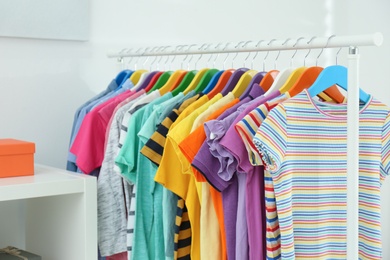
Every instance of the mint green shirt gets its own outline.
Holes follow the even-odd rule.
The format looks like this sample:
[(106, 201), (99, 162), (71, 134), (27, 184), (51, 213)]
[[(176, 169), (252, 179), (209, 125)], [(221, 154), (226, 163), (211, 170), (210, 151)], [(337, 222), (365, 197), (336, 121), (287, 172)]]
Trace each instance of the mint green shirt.
[[(172, 93), (167, 93), (161, 97), (157, 98), (134, 113), (130, 119), (128, 125), (128, 132), (120, 154), (127, 164), (127, 171), (121, 173), (124, 178), (135, 184), (135, 196), (136, 204), (135, 215), (134, 236), (132, 248), (132, 260), (143, 259), (162, 259), (155, 255), (157, 246), (156, 241), (158, 235), (155, 231), (155, 214), (162, 214), (162, 212), (155, 212), (153, 200), (154, 195), (150, 183), (154, 182), (153, 177), (149, 177), (150, 174), (143, 161), (147, 158), (140, 158), (140, 149), (142, 148), (138, 133), (148, 118), (154, 112), (154, 106), (162, 103), (172, 98)], [(163, 234), (161, 234), (162, 238), (160, 243), (164, 243)]]

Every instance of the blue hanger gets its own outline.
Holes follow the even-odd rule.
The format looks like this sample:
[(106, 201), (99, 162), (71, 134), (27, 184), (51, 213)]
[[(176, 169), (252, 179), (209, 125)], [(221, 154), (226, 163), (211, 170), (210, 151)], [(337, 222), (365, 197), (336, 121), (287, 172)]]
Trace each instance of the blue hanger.
[(116, 76), (115, 80), (119, 88), (126, 80), (127, 79), (128, 79), (133, 72), (134, 71), (128, 70), (124, 70), (122, 71)]
[[(241, 94), (240, 99), (241, 100), (248, 96), (252, 89), (252, 88), (257, 87), (259, 87), (259, 85), (264, 76), (268, 73), (266, 72), (259, 72), (254, 76), (248, 86), (244, 92), (244, 93)], [(255, 84), (257, 85), (254, 85)]]
[(221, 93), (224, 97), (226, 95), (233, 90), (236, 85), (241, 77), (245, 72), (249, 70), (250, 69), (244, 68), (239, 68), (241, 69), (237, 69), (232, 75), (226, 85), (221, 92)]
[[(334, 85), (337, 85), (347, 91), (348, 91), (347, 80), (347, 68), (343, 66), (338, 65), (334, 65), (325, 68), (319, 75), (313, 85), (309, 87), (308, 91), (311, 97), (313, 97), (319, 94), (328, 88)], [(359, 89), (359, 97), (362, 102), (366, 103), (370, 100), (370, 95), (365, 92), (361, 89)]]
[(219, 71), (215, 74), (214, 75), (208, 84), (203, 91), (203, 94), (208, 94), (216, 85), (219, 79), (224, 71), (225, 70), (220, 70), (222, 71)]

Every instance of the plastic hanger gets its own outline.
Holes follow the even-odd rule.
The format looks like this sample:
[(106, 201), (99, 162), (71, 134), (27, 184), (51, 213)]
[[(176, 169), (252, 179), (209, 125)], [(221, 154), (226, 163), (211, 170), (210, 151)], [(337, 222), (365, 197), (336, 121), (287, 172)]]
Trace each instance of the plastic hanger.
[(241, 93), (240, 100), (241, 100), (248, 96), (252, 89), (252, 88), (257, 87), (259, 87), (259, 85), (261, 81), (266, 74), (266, 72), (258, 72), (252, 79), (248, 86), (242, 94)]
[[(232, 76), (235, 71), (234, 69), (228, 69), (223, 72), (218, 80), (218, 81), (212, 90), (207, 94), (209, 98), (211, 98), (215, 96), (216, 94), (220, 93), (227, 84), (229, 80)], [(206, 88), (207, 90), (207, 87)]]
[[(279, 73), (279, 70), (274, 69), (276, 70), (271, 70), (266, 73), (260, 83), (261, 84), (259, 84), (264, 91), (267, 92), (272, 85), (275, 79)], [(265, 66), (266, 60), (269, 54), (269, 52), (268, 50), (266, 55), (263, 59), (263, 72), (265, 72)], [(257, 47), (264, 40), (260, 40), (256, 46)], [(276, 39), (273, 39), (266, 45), (271, 45), (269, 44)]]
[(130, 89), (132, 90), (136, 90), (145, 80), (151, 72), (147, 71), (142, 74), (141, 75), (137, 83), (138, 84), (136, 84)]
[(249, 86), (249, 84), (254, 76), (258, 73), (257, 71), (253, 70), (249, 70), (243, 74), (238, 82), (232, 91), (233, 95), (237, 98), (241, 96)]
[(221, 76), (221, 75), (226, 71), (223, 70), (219, 71), (215, 74), (214, 75), (208, 84), (202, 92), (203, 94), (207, 94), (211, 92), (214, 88), (218, 82)]
[[(237, 98), (241, 97), (244, 92), (248, 89), (250, 90), (251, 86), (250, 84), (253, 78), (258, 72), (252, 69), (250, 70), (249, 70), (243, 74), (238, 82), (232, 91), (232, 94)], [(246, 62), (248, 59), (250, 55), (250, 53), (248, 53), (248, 54), (244, 61), (243, 67), (246, 67)], [(244, 48), (250, 41), (247, 41), (242, 47)]]
[(172, 94), (175, 96), (181, 92), (183, 92), (190, 84), (191, 83), (198, 72), (197, 70), (193, 70), (191, 71), (190, 71), (186, 74), (177, 87), (171, 90)]
[[(291, 68), (287, 68), (279, 72), (277, 76), (272, 84), (265, 94), (265, 96), (266, 96), (273, 92), (277, 90), (280, 90), (287, 81), (292, 73), (295, 69), (290, 67)], [(277, 56), (275, 59), (275, 68), (276, 70), (276, 65), (281, 51), (279, 51)], [(286, 44), (290, 39), (289, 37), (282, 45)], [(270, 45), (274, 39), (267, 44)]]
[(134, 71), (128, 70), (124, 70), (119, 73), (118, 74), (115, 79), (116, 82), (118, 86), (121, 86), (126, 80), (127, 79), (128, 79), (133, 72)]
[(292, 71), (292, 72), (288, 78), (285, 82), (282, 87), (279, 88), (280, 93), (284, 93), (288, 91), (294, 84), (297, 80), (302, 74), (306, 69), (306, 67), (301, 67)]
[(204, 68), (204, 69), (199, 70), (195, 76), (192, 81), (189, 85), (183, 92), (184, 95), (188, 94), (191, 91), (195, 89), (201, 80), (202, 78), (209, 69), (208, 68)]
[[(325, 68), (320, 74), (316, 80), (313, 84), (308, 90), (311, 97), (315, 96), (327, 89), (331, 86), (336, 85), (342, 88), (347, 91), (348, 90), (347, 81), (347, 68), (343, 66), (339, 65), (334, 65)], [(371, 97), (361, 89), (359, 89), (359, 98), (362, 102), (366, 103)]]
[(187, 71), (183, 70), (178, 70), (174, 72), (165, 84), (165, 85), (160, 88), (159, 89), (161, 95), (163, 95), (170, 91), (170, 90), (175, 88), (177, 86), (187, 73)]
[[(136, 91), (138, 91), (142, 89), (145, 89), (146, 92), (146, 88), (152, 81), (152, 80), (155, 76), (156, 75), (160, 73), (159, 71), (153, 71), (152, 73), (151, 71), (141, 84), (137, 84), (138, 86), (137, 85)], [(161, 71), (161, 73), (160, 76), (162, 73)]]
[[(200, 93), (207, 85), (210, 81), (213, 76), (219, 70), (206, 68), (199, 71), (196, 75), (193, 80), (187, 88), (183, 92), (186, 96), (189, 92), (193, 90), (197, 93)], [(204, 55), (201, 55), (195, 63), (196, 68), (197, 64), (202, 57)], [(207, 44), (203, 44), (199, 49), (200, 50)], [(206, 50), (210, 45), (209, 45), (204, 49)]]
[[(191, 57), (189, 61), (188, 62), (187, 68), (188, 72), (187, 73), (181, 81), (180, 81), (178, 85), (170, 90), (174, 96), (175, 96), (181, 92), (185, 91), (185, 90), (191, 83), (198, 72), (197, 70), (193, 70), (189, 71), (189, 66), (193, 57), (191, 54)], [(183, 64), (186, 60), (188, 56), (189, 55), (186, 55), (181, 64), (182, 69), (184, 67)], [(195, 46), (195, 44), (188, 46), (187, 52), (188, 51), (189, 51), (192, 46)]]
[(272, 70), (268, 72), (267, 72), (259, 84), (264, 91), (268, 91), (269, 89), (272, 85), (275, 79), (279, 73), (279, 71), (277, 70)]
[[(226, 70), (221, 70), (214, 74), (214, 75), (208, 84), (204, 89), (202, 92), (204, 94), (209, 94), (216, 86), (219, 81), (219, 80), (225, 71)], [(217, 53), (217, 54), (213, 62), (213, 68), (215, 68), (215, 63), (220, 54), (221, 53)], [(222, 44), (220, 43), (214, 48), (217, 49)], [(211, 60), (212, 56), (211, 54), (209, 61), (208, 62)]]
[(130, 80), (132, 81), (134, 85), (136, 85), (141, 77), (141, 75), (147, 72), (147, 70), (142, 69), (134, 71), (134, 73), (130, 76)]
[[(229, 56), (229, 54), (228, 54), (225, 59), (223, 63), (223, 68), (224, 72), (223, 72), (212, 90), (207, 94), (210, 99), (219, 93), (223, 92), (222, 91), (228, 83), (230, 79), (233, 75), (236, 70), (234, 69), (226, 69), (225, 71), (225, 65), (227, 60)], [(227, 43), (223, 50), (224, 51), (230, 43)]]
[[(152, 72), (147, 72), (141, 75), (141, 77), (137, 84), (131, 89), (134, 90), (138, 91), (142, 89), (145, 89), (151, 81), (154, 76), (155, 75), (159, 72), (157, 71), (152, 71), (152, 66), (155, 62), (157, 59), (157, 55), (150, 65), (150, 69), (148, 69)], [(148, 57), (143, 64), (144, 67), (147, 61), (148, 61), (149, 57)], [(160, 47), (155, 47), (157, 48), (153, 48), (152, 51), (159, 48)]]
[[(340, 66), (337, 65), (324, 68), (317, 77), (315, 81), (308, 89), (309, 93), (312, 91), (311, 95), (320, 90), (320, 88), (324, 90), (316, 94), (319, 95), (326, 100), (327, 96), (334, 96), (338, 95), (340, 97), (334, 99), (336, 102), (341, 103), (344, 101), (344, 96), (340, 92), (335, 85), (337, 85), (346, 90), (347, 86), (347, 79), (348, 75), (347, 68)], [(359, 94), (360, 98), (363, 102), (367, 102), (370, 97), (359, 88)], [(328, 39), (325, 46), (321, 51), (317, 57), (316, 62), (317, 67), (318, 60), (324, 50), (328, 45), (331, 38), (336, 35), (331, 35)], [(341, 49), (336, 53), (336, 65), (337, 63), (337, 56)], [(321, 94), (323, 91), (326, 94)], [(333, 75), (328, 75), (333, 73)], [(361, 99), (367, 100), (365, 101)]]
[(289, 77), (294, 70), (293, 68), (287, 68), (281, 71), (280, 71), (272, 84), (265, 94), (265, 96), (269, 95), (271, 93), (276, 90), (278, 90), (282, 87)]
[[(258, 88), (260, 87), (259, 85), (262, 80), (267, 73), (267, 72), (264, 71), (264, 67), (262, 72), (258, 72), (252, 79), (248, 86), (245, 90), (240, 96), (240, 100), (242, 100), (248, 96), (254, 88)], [(251, 69), (253, 69), (253, 64), (259, 52), (256, 52), (252, 59), (251, 64)], [(260, 40), (255, 47), (257, 47), (265, 40)], [(248, 55), (244, 62), (244, 68), (246, 63), (246, 62), (249, 57), (250, 54), (248, 54)]]
[(153, 86), (148, 92), (149, 93), (151, 92), (159, 89), (166, 84), (166, 83), (169, 79), (173, 73), (173, 71), (165, 71), (167, 72), (163, 72), (159, 77), (157, 81)]
[(225, 96), (226, 95), (234, 89), (241, 77), (245, 72), (249, 71), (249, 69), (245, 68), (241, 68), (234, 71), (234, 72), (227, 83), (223, 89), (222, 88), (221, 94)]
[(198, 93), (202, 92), (211, 80), (213, 77), (219, 70), (215, 69), (209, 69), (203, 76), (198, 84), (195, 88), (194, 90), (197, 94)]
[[(292, 97), (298, 94), (304, 90), (304, 89), (308, 89), (315, 81), (323, 69), (322, 67), (314, 66), (315, 67), (310, 67), (305, 70), (297, 80), (293, 86), (288, 91), (289, 95)], [(331, 87), (327, 89), (324, 91), (327, 96), (333, 100), (338, 103), (342, 103), (343, 102), (345, 98), (342, 93), (338, 90), (337, 86), (331, 86)], [(323, 95), (319, 94), (321, 98), (326, 99), (324, 100), (329, 101), (329, 99), (325, 96), (321, 96)]]

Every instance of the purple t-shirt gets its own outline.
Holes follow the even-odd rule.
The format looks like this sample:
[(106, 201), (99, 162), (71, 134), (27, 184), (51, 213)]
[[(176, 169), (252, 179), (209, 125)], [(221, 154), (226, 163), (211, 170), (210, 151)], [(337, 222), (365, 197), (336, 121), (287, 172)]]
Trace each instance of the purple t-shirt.
[[(237, 229), (240, 233), (235, 235), (242, 237), (244, 232), (248, 232), (249, 255), (249, 259), (264, 259), (265, 255), (265, 218), (264, 195), (264, 181), (264, 173), (262, 167), (253, 167), (250, 163), (245, 146), (235, 129), (235, 124), (241, 120), (246, 115), (254, 109), (268, 100), (272, 99), (280, 95), (279, 91), (275, 91), (268, 96), (261, 96), (254, 100), (236, 117), (224, 136), (221, 139), (219, 143), (234, 158), (232, 164), (237, 166), (232, 174), (236, 171), (238, 175), (245, 175), (246, 177), (240, 176), (238, 178), (239, 182), (238, 197), (243, 199), (238, 200), (245, 204), (238, 204), (237, 222)], [(237, 244), (237, 249), (242, 248), (247, 251), (247, 246), (243, 240), (243, 244)], [(242, 230), (243, 227), (245, 229), (244, 223), (246, 226), (246, 230)], [(243, 255), (239, 251), (237, 255)], [(245, 212), (244, 214), (241, 210)]]
[[(236, 117), (248, 106), (253, 102), (253, 97), (260, 96), (265, 92), (260, 88), (252, 88), (250, 95), (236, 105), (226, 111), (217, 119), (205, 123), (206, 140), (201, 147), (193, 161), (192, 165), (199, 170), (213, 187), (222, 192), (226, 238), (228, 259), (236, 259), (236, 232), (237, 210), (239, 198), (238, 195), (238, 179), (234, 174), (237, 167), (233, 156), (219, 145), (219, 142), (231, 125)], [(241, 256), (247, 254), (247, 248), (242, 248), (237, 256)], [(247, 244), (245, 240), (246, 235), (244, 234), (239, 237), (239, 241)], [(241, 204), (245, 207), (244, 201), (245, 197), (241, 195), (240, 200)], [(244, 221), (245, 227), (242, 232), (246, 232), (246, 222)]]

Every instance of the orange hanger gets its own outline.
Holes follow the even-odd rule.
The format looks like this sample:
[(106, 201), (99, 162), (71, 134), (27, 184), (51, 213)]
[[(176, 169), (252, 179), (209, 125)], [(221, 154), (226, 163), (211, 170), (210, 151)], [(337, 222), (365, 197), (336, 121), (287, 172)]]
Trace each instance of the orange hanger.
[(209, 98), (210, 99), (213, 97), (217, 94), (221, 92), (229, 80), (235, 69), (227, 69), (229, 70), (225, 70), (220, 77), (216, 85), (207, 95)]
[[(170, 90), (175, 88), (181, 81), (184, 77), (186, 75), (187, 71), (183, 70), (178, 70), (174, 72), (165, 84), (165, 85), (160, 88), (159, 91), (161, 95), (163, 95), (169, 92)], [(175, 84), (177, 85), (174, 85)]]
[[(322, 67), (314, 66), (315, 67), (310, 67), (305, 70), (288, 92), (290, 95), (292, 97), (298, 94), (304, 90), (305, 89), (309, 88), (315, 81), (323, 69)], [(324, 92), (335, 101), (338, 103), (342, 103), (343, 102), (345, 97), (343, 95), (336, 86), (333, 86), (324, 91)]]
[(169, 92), (172, 92), (182, 81), (184, 77), (188, 72), (189, 71), (184, 71), (184, 72), (180, 74), (180, 76), (175, 79), (175, 80), (172, 84), (171, 89), (170, 87)]
[(259, 85), (260, 85), (262, 89), (266, 92), (270, 88), (279, 72), (278, 70), (272, 70), (268, 72), (266, 72), (268, 73), (264, 76)]

